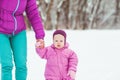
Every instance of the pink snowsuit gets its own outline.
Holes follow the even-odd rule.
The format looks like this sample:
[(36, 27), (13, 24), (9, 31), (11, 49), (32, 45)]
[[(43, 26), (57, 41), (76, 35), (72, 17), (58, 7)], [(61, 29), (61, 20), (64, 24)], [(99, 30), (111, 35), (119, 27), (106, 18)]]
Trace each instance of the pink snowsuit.
[(70, 49), (68, 49), (68, 44), (66, 44), (62, 49), (58, 49), (54, 47), (54, 45), (49, 46), (42, 49), (38, 48), (36, 48), (36, 50), (39, 56), (42, 58), (47, 60), (45, 71), (45, 75), (44, 73), (46, 80), (73, 80), (68, 76), (67, 75), (68, 71), (71, 70), (75, 71), (76, 73), (76, 68), (78, 63), (78, 59), (76, 54), (75, 53), (75, 52)]

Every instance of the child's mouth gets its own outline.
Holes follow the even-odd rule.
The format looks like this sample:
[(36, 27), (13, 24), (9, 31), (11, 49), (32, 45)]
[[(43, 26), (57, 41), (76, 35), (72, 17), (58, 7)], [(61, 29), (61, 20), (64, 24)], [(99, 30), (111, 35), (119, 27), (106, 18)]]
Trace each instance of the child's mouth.
[(60, 47), (60, 45), (56, 45), (59, 47)]

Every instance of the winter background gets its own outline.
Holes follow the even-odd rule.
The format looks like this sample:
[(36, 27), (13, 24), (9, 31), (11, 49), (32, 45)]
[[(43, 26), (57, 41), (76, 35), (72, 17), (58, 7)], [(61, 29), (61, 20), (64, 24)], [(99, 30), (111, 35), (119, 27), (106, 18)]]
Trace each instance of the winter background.
[[(78, 70), (76, 76), (76, 80), (120, 80), (120, 43), (120, 30), (83, 30), (85, 31), (79, 30), (65, 30), (67, 33), (67, 42), (69, 42), (69, 47), (77, 53), (79, 59)], [(34, 33), (33, 31), (29, 31), (27, 32), (28, 42), (28, 66), (28, 75), (27, 80), (44, 80), (44, 73), (45, 65), (46, 61), (42, 59), (36, 54), (35, 49), (35, 42)], [(45, 41), (45, 45), (47, 46), (51, 44), (52, 42), (52, 34), (54, 30), (50, 30), (52, 31), (44, 31), (46, 32)], [(13, 80), (15, 80), (14, 77), (14, 68), (13, 71)]]
[[(45, 42), (46, 46), (51, 45), (52, 41), (52, 34), (54, 30), (51, 29), (55, 29), (60, 28), (68, 29), (70, 30), (66, 30), (66, 31), (68, 35), (67, 40), (69, 42), (70, 48), (74, 50), (77, 54), (79, 59), (78, 70), (76, 76), (76, 80), (120, 80), (120, 48), (120, 30), (117, 29), (120, 29), (120, 0), (69, 0), (37, 0), (38, 8), (41, 14), (42, 20), (43, 21), (45, 26), (44, 27), (46, 31)], [(28, 75), (27, 80), (44, 80), (44, 73), (45, 65), (46, 61), (39, 58), (35, 51), (35, 40), (34, 33), (33, 31), (29, 31), (27, 32), (28, 46), (28, 60), (27, 64), (28, 70)], [(28, 30), (31, 30), (31, 26), (28, 21), (26, 15), (27, 14), (24, 14), (25, 19)], [(13, 80), (15, 80), (14, 77), (14, 73), (15, 67), (13, 70)], [(1, 68), (0, 71), (1, 73)], [(0, 78), (1, 80), (1, 75)]]

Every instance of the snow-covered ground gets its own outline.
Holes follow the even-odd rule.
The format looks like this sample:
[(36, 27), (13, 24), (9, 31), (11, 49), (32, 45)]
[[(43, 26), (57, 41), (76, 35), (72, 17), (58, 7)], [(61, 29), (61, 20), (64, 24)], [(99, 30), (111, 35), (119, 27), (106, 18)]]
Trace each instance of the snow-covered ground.
[[(76, 52), (78, 56), (79, 60), (78, 69), (76, 77), (76, 80), (120, 80), (120, 30), (87, 30), (83, 31), (79, 30), (65, 30), (67, 33), (67, 41), (69, 42), (70, 48)], [(27, 80), (44, 80), (44, 75), (45, 63), (46, 61), (42, 59), (41, 60), (37, 54), (36, 55), (35, 49), (34, 42), (35, 44), (34, 32), (30, 31), (29, 31), (27, 35), (28, 39), (28, 76)], [(50, 45), (52, 42), (52, 34), (54, 30), (50, 31), (46, 31), (45, 42), (46, 46)], [(14, 74), (14, 69), (13, 71), (13, 76)], [(14, 79), (14, 76), (13, 77)]]

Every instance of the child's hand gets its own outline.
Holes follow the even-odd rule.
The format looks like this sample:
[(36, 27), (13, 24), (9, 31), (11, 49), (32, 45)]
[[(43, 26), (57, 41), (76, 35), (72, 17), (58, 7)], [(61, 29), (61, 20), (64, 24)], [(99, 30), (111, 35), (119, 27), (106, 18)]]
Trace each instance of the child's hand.
[(72, 80), (76, 79), (75, 78), (76, 73), (74, 71), (70, 70), (70, 72), (69, 70), (67, 75), (71, 77), (72, 79)]
[(44, 40), (42, 39), (38, 39), (36, 42), (35, 46), (37, 47), (35, 48), (44, 48)]

